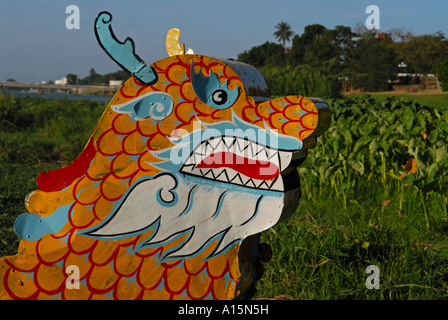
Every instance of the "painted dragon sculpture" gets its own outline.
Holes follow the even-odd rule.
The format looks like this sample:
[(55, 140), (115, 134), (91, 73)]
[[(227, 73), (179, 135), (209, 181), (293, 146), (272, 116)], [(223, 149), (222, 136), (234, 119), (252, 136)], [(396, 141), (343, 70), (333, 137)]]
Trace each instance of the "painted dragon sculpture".
[(172, 28), (167, 37), (168, 57), (147, 66), (135, 52), (132, 38), (121, 42), (115, 37), (111, 27), (112, 16), (102, 11), (95, 21), (95, 33), (101, 46), (113, 60), (132, 75), (115, 94), (99, 121), (83, 151), (71, 165), (53, 171), (40, 173), (37, 178), (39, 189), (30, 193), (25, 200), (27, 212), (17, 218), (14, 227), (21, 240), (17, 255), (0, 259), (0, 299), (235, 299), (250, 298), (256, 281), (260, 276), (265, 247), (259, 245), (259, 234), (289, 216), (296, 210), (301, 192), (297, 167), (305, 159), (308, 149), (315, 146), (317, 137), (329, 127), (330, 111), (324, 100), (296, 95), (270, 99), (266, 80), (257, 69), (246, 64), (198, 55), (178, 44), (179, 31)]

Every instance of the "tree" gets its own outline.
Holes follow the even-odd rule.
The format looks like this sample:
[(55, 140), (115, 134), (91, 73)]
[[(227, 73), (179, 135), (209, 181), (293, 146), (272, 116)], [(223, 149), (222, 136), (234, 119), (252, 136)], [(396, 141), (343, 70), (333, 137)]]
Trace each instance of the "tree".
[(118, 70), (118, 71), (111, 73), (106, 74), (105, 77), (110, 80), (120, 80), (125, 81), (131, 77), (133, 75), (127, 71), (122, 70)]
[(74, 74), (70, 73), (66, 75), (67, 80), (67, 84), (71, 85), (75, 85), (79, 83), (77, 83), (78, 76)]
[[(323, 36), (327, 30), (323, 25), (316, 24), (306, 26), (302, 35), (295, 35), (292, 40), (291, 59), (293, 64), (299, 64), (308, 63), (305, 61), (305, 57), (307, 54), (309, 60), (313, 60), (316, 55), (320, 56), (320, 47), (324, 48), (328, 45), (323, 41)], [(316, 43), (313, 48), (310, 47), (315, 41)], [(318, 58), (314, 60), (322, 60)]]
[(293, 47), (292, 45), (290, 60), (292, 64), (305, 64), (314, 67), (322, 67), (327, 70), (327, 74), (341, 75), (348, 66), (348, 53), (354, 46), (354, 40), (355, 33), (353, 33), (350, 27), (341, 26), (337, 26), (333, 29), (328, 29), (324, 26), (319, 24), (314, 24), (306, 26), (302, 35), (295, 35), (293, 39)]
[(285, 54), (284, 47), (280, 44), (275, 43), (267, 41), (263, 44), (259, 46), (252, 47), (249, 51), (245, 51), (238, 55), (238, 61), (240, 61), (254, 66), (258, 68), (267, 65), (273, 66), (284, 65), (285, 63)]
[(94, 68), (91, 68), (89, 72), (89, 76), (88, 76), (84, 78), (80, 81), (80, 84), (86, 85), (99, 84), (103, 83), (107, 83), (108, 79), (105, 78), (108, 78), (104, 76), (97, 73), (96, 72)]
[(387, 81), (395, 78), (398, 70), (398, 57), (392, 45), (383, 39), (379, 38), (375, 32), (371, 32), (361, 36), (356, 42), (356, 45), (349, 51), (348, 58), (350, 62), (350, 78), (354, 85), (366, 91), (382, 91), (389, 90), (390, 86)]
[(283, 43), (283, 47), (285, 47), (286, 42), (289, 42), (294, 34), (295, 33), (291, 30), (291, 26), (286, 22), (282, 21), (276, 26), (274, 27), (278, 30), (274, 32), (275, 39), (276, 38), (281, 42)]
[(355, 34), (350, 27), (339, 25), (332, 29), (327, 31), (329, 41), (335, 49), (335, 53), (342, 63), (346, 62), (348, 53), (354, 46), (354, 40)]
[(436, 69), (438, 77), (438, 78), (441, 82), (441, 86), (443, 91), (448, 91), (448, 59), (447, 59), (443, 62), (438, 64), (437, 68)]
[(419, 36), (410, 36), (404, 41), (397, 43), (397, 48), (396, 48), (401, 60), (407, 64), (411, 72), (422, 74), (435, 73), (437, 65), (444, 61), (447, 55), (448, 49), (448, 42), (443, 33), (439, 32), (435, 34), (427, 34)]

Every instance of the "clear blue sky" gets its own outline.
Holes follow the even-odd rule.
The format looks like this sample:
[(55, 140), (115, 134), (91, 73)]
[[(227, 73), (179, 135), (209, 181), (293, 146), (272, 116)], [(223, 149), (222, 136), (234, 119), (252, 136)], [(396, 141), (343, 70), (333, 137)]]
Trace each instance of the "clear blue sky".
[[(135, 40), (137, 54), (149, 64), (167, 56), (165, 45), (166, 32), (176, 26), (182, 33), (180, 40), (197, 53), (220, 58), (236, 58), (237, 54), (268, 41), (276, 41), (273, 35), (275, 25), (282, 21), (287, 21), (295, 33), (302, 34), (306, 25), (318, 23), (330, 28), (340, 25), (355, 27), (365, 23), (368, 16), (365, 12), (367, 5), (377, 5), (380, 10), (380, 30), (385, 31), (397, 28), (416, 34), (432, 34), (440, 30), (448, 37), (448, 0), (442, 0), (303, 0), (98, 0), (0, 0), (0, 81), (12, 78), (21, 82), (35, 82), (59, 79), (71, 72), (85, 77), (91, 68), (102, 74), (120, 69), (103, 51), (96, 42), (92, 24), (100, 11), (109, 11), (113, 16), (113, 28), (118, 38), (123, 41), (128, 35)], [(69, 5), (77, 5), (80, 10), (80, 29), (67, 30), (64, 23), (69, 15), (64, 12)]]

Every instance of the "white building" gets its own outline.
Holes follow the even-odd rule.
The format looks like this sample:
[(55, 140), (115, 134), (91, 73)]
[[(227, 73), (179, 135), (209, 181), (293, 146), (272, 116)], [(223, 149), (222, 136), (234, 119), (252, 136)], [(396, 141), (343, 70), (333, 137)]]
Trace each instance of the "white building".
[(59, 80), (55, 80), (55, 84), (58, 85), (67, 85), (67, 78), (65, 77)]
[(109, 86), (112, 87), (121, 87), (121, 86), (123, 82), (122, 80), (109, 80)]

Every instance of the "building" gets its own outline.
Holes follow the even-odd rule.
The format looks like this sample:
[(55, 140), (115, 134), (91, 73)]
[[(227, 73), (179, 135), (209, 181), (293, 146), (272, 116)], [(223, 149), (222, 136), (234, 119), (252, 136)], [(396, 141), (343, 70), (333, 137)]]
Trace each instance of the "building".
[(122, 80), (109, 80), (109, 86), (113, 88), (115, 87), (117, 88), (121, 87), (121, 86), (123, 82)]
[(55, 83), (57, 85), (67, 85), (68, 81), (67, 83), (67, 78), (65, 77), (59, 80), (55, 80), (54, 84)]

